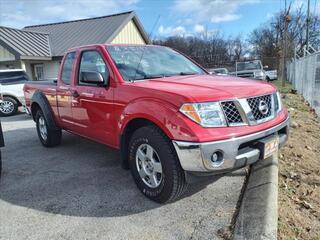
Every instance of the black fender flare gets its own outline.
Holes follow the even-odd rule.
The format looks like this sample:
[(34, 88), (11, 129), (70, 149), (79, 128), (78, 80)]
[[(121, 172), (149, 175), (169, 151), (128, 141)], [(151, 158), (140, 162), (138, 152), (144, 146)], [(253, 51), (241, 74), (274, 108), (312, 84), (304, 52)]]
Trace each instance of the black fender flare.
[(36, 91), (33, 95), (31, 99), (31, 112), (32, 115), (34, 120), (35, 120), (36, 112), (34, 112), (34, 108), (32, 106), (36, 103), (40, 108), (43, 113), (45, 119), (48, 125), (48, 128), (54, 130), (59, 130), (60, 128), (56, 123), (54, 119), (54, 117), (51, 106), (50, 106), (49, 102), (46, 97), (45, 94), (40, 91)]

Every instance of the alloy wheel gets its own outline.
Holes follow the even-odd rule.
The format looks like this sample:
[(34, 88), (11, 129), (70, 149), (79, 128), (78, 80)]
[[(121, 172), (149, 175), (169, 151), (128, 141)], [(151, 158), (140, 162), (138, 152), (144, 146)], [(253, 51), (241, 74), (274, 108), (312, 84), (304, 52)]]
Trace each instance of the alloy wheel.
[(47, 128), (44, 117), (42, 116), (40, 116), (38, 122), (39, 120), (39, 131), (42, 138), (42, 139), (46, 141), (47, 139)]
[(10, 101), (4, 101), (0, 103), (0, 111), (5, 114), (9, 114), (13, 112), (14, 110), (14, 104)]
[(159, 186), (160, 185), (163, 178), (163, 173), (162, 166), (159, 155), (157, 153), (153, 147), (148, 144), (143, 144), (138, 147), (138, 148), (136, 152), (136, 165), (139, 175), (142, 180), (147, 186), (151, 188), (155, 188)]

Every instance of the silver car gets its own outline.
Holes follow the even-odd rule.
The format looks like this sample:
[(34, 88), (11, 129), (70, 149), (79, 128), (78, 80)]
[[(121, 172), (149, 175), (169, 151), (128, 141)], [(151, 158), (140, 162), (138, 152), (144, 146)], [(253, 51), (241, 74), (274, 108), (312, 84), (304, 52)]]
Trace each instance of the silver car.
[(18, 108), (25, 105), (24, 93), (23, 92), (24, 83), (30, 80), (28, 76), (23, 69), (7, 69), (5, 70), (0, 70), (0, 93), (1, 97), (0, 104), (0, 116), (4, 117), (7, 116), (11, 116), (17, 114)]

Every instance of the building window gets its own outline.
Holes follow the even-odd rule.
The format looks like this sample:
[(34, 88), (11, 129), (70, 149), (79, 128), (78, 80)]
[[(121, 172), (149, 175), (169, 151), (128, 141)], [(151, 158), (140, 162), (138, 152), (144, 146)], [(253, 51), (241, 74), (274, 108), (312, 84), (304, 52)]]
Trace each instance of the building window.
[(34, 67), (35, 76), (36, 80), (44, 80), (44, 69), (43, 64), (35, 64)]

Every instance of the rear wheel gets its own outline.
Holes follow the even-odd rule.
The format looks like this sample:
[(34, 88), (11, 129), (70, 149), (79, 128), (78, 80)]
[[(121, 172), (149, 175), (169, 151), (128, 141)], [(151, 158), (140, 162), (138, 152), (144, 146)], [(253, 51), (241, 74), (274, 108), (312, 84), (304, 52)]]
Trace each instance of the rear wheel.
[(18, 110), (18, 105), (17, 101), (13, 98), (11, 97), (3, 97), (3, 101), (0, 104), (0, 114), (2, 117), (11, 116), (16, 114)]
[(155, 126), (146, 126), (135, 131), (130, 141), (129, 150), (129, 160), (132, 174), (135, 181), (141, 192), (150, 199), (161, 203), (173, 201), (180, 197), (184, 193), (187, 188), (184, 172), (180, 165), (179, 161), (171, 142), (161, 130)]
[(38, 110), (36, 114), (36, 125), (38, 136), (42, 144), (46, 147), (53, 147), (59, 145), (61, 142), (61, 135), (62, 137), (61, 129), (56, 130), (56, 129), (53, 128), (53, 126), (49, 126), (48, 122), (46, 120), (42, 111), (40, 110)]

